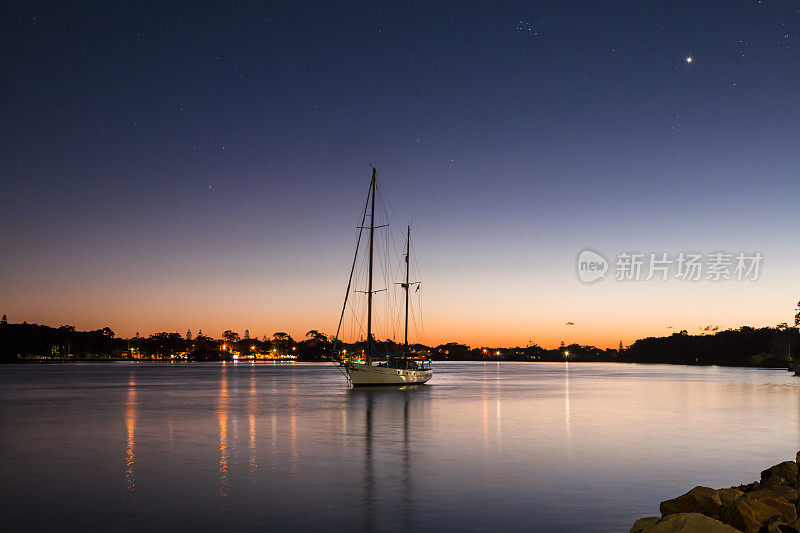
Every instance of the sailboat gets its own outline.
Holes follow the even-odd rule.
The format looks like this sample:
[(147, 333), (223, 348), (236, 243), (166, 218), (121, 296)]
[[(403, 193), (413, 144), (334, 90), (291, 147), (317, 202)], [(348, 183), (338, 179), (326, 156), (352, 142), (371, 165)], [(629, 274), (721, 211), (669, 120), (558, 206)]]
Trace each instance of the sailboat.
[[(362, 234), (364, 230), (368, 230), (368, 286), (366, 291), (367, 297), (367, 346), (363, 357), (347, 357), (344, 348), (337, 355), (336, 361), (350, 383), (355, 386), (399, 385), (424, 384), (434, 376), (429, 354), (411, 353), (408, 342), (409, 292), (411, 286), (418, 283), (409, 281), (410, 269), (410, 226), (408, 226), (405, 258), (405, 281), (399, 285), (405, 290), (405, 320), (403, 349), (401, 353), (378, 354), (373, 333), (373, 294), (380, 291), (373, 290), (373, 272), (375, 240), (374, 235), (376, 227), (375, 221), (376, 171), (373, 167), (367, 202), (364, 208), (352, 267), (334, 344), (338, 341), (351, 287)], [(367, 213), (369, 207), (369, 226), (365, 226)]]

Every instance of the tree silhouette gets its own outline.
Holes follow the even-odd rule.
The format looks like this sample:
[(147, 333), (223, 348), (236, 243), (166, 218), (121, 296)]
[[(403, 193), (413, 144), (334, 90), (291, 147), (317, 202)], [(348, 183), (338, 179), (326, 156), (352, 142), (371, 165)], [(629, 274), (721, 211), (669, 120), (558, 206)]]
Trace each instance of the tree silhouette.
[(239, 334), (230, 330), (226, 330), (222, 335), (222, 339), (229, 343), (234, 343), (239, 341), (240, 339)]
[(288, 333), (282, 332), (277, 332), (273, 334), (273, 344), (278, 348), (279, 352), (288, 352), (294, 342), (292, 338)]
[(7, 325), (7, 323), (8, 323), (6, 314), (3, 314), (2, 319), (0, 319), (0, 325)]
[(795, 327), (800, 326), (800, 302), (799, 300), (796, 309), (797, 312), (795, 316)]
[(326, 342), (327, 340), (327, 336), (317, 330), (309, 330), (306, 334), (306, 338), (313, 343)]

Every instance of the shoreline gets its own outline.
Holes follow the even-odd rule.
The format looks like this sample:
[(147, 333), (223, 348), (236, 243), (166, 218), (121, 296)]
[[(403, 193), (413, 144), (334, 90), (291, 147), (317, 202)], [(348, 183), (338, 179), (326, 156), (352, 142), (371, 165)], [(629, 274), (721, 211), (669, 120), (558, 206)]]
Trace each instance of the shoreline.
[[(62, 359), (41, 358), (43, 359), (28, 358), (15, 360), (1, 360), (0, 365), (29, 365), (52, 364), (103, 363), (169, 363), (173, 364), (196, 363), (233, 363), (238, 364), (261, 363), (314, 363), (331, 364), (332, 360), (320, 359), (305, 360), (289, 359), (260, 359), (220, 360), (216, 361), (202, 360), (170, 359), (158, 359), (102, 358), (80, 359), (76, 358)], [(646, 366), (665, 366), (703, 368), (710, 368), (714, 367), (780, 371), (791, 372), (787, 367), (779, 366), (755, 366), (712, 364), (690, 364), (678, 362), (636, 362), (614, 361), (557, 361), (491, 360), (457, 359), (434, 360), (433, 364), (452, 363), (457, 363), (550, 364), (598, 365), (615, 364)]]

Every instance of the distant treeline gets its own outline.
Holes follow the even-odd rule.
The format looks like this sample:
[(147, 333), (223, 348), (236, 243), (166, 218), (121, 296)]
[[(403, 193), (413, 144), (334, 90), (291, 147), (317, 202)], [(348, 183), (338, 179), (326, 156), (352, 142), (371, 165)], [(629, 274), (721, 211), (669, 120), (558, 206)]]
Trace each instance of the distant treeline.
[(769, 367), (783, 367), (788, 365), (790, 352), (800, 361), (800, 334), (797, 327), (780, 326), (775, 327), (756, 328), (744, 326), (736, 330), (724, 330), (711, 335), (689, 335), (685, 330), (667, 337), (639, 339), (621, 353), (621, 362), (690, 364), (711, 365)]
[[(366, 342), (334, 344), (328, 336), (316, 330), (311, 330), (299, 342), (283, 331), (252, 338), (248, 330), (241, 335), (228, 329), (219, 340), (206, 336), (201, 331), (194, 335), (189, 331), (182, 335), (176, 332), (161, 332), (145, 337), (120, 338), (108, 327), (92, 331), (79, 331), (73, 326), (54, 327), (24, 323), (9, 323), (4, 315), (0, 323), (0, 362), (17, 362), (32, 360), (172, 359), (211, 361), (238, 359), (290, 359), (304, 361), (330, 360), (338, 351), (345, 350), (347, 354), (359, 354), (366, 350)], [(428, 352), (433, 360), (470, 360), (618, 362), (773, 367), (784, 367), (790, 363), (789, 354), (796, 354), (800, 360), (800, 334), (797, 328), (782, 324), (775, 327), (755, 328), (746, 326), (704, 335), (689, 335), (685, 330), (666, 337), (639, 339), (630, 346), (608, 349), (572, 344), (549, 350), (534, 344), (524, 347), (473, 347), (454, 342), (436, 346), (410, 345), (413, 352)], [(403, 347), (389, 340), (376, 342), (377, 351), (384, 353), (398, 353)]]

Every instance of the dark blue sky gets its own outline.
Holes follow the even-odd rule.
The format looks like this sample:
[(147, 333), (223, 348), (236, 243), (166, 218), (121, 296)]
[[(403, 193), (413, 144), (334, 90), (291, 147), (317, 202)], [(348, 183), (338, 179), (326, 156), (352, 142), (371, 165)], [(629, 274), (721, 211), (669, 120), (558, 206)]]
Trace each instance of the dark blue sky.
[[(195, 2), (138, 4), (5, 2), (0, 8), (3, 106), (0, 155), (4, 194), (0, 198), (2, 304), (11, 319), (97, 328), (109, 324), (123, 334), (160, 329), (330, 330), (345, 281), (354, 225), (373, 163), (401, 224), (414, 219), (420, 263), (428, 280), (428, 339), (522, 343), (534, 336), (548, 343), (569, 334), (582, 343), (662, 333), (707, 289), (693, 322), (750, 323), (782, 321), (796, 293), (800, 141), (800, 6), (793, 2), (359, 3), (346, 2), (241, 4)], [(574, 280), (574, 255), (587, 246), (604, 251), (761, 250), (770, 266), (759, 285), (690, 286), (686, 285), (588, 288)], [(630, 315), (666, 290), (676, 298), (649, 321), (632, 328)], [(576, 327), (566, 332), (553, 330), (577, 315)], [(585, 310), (607, 308), (601, 320)]]

